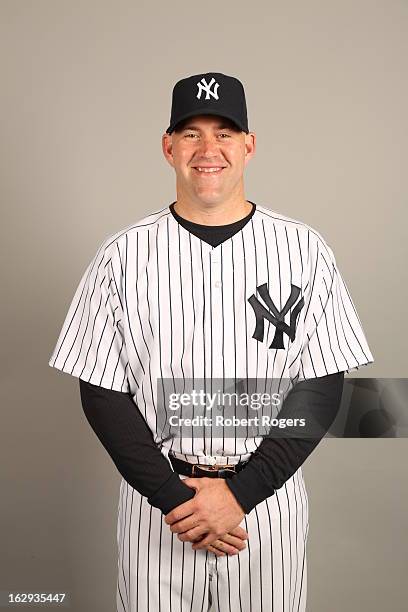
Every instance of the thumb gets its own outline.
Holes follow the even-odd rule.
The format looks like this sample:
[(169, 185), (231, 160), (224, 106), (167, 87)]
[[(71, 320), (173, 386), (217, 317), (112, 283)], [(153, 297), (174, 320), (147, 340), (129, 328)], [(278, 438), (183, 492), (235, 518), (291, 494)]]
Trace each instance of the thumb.
[(191, 478), (187, 477), (187, 478), (182, 479), (182, 482), (191, 488), (195, 489), (197, 491), (199, 490), (200, 486), (198, 482), (196, 482), (200, 479), (195, 478)]

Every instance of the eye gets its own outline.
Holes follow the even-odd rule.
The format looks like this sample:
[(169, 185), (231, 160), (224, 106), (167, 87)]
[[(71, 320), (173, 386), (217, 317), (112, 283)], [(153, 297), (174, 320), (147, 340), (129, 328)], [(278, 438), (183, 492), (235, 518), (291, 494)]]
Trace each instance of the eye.
[(199, 135), (195, 133), (186, 133), (185, 136), (187, 138), (191, 137), (193, 138)]
[(220, 133), (219, 136), (223, 137), (230, 138), (230, 135), (227, 133)]

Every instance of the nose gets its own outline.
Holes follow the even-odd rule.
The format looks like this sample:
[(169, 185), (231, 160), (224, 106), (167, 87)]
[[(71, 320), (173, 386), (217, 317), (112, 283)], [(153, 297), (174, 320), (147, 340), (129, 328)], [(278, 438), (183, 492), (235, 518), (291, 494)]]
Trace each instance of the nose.
[(199, 153), (205, 157), (208, 158), (218, 154), (219, 150), (219, 144), (216, 139), (212, 136), (203, 136), (200, 143), (199, 149)]

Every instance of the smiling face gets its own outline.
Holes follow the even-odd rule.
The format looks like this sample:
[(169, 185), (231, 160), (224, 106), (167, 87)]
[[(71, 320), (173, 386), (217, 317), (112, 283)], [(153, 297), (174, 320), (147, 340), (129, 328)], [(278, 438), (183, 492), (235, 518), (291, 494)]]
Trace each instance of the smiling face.
[(167, 160), (176, 171), (177, 199), (203, 205), (214, 205), (230, 201), (244, 199), (243, 172), (246, 164), (253, 155), (255, 150), (255, 134), (242, 132), (230, 120), (212, 115), (198, 115), (182, 122), (172, 134), (164, 134), (162, 140), (163, 152)]

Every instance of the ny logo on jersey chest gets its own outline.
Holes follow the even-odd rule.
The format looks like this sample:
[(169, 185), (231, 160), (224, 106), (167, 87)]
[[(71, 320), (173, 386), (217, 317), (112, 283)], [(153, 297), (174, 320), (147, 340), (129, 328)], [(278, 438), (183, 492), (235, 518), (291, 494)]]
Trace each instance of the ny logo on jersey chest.
[(291, 283), (291, 293), (282, 310), (278, 310), (268, 292), (266, 283), (257, 287), (257, 291), (269, 310), (259, 301), (255, 294), (252, 294), (248, 300), (254, 311), (256, 318), (256, 325), (254, 333), (252, 337), (258, 341), (262, 342), (264, 338), (264, 320), (267, 320), (275, 326), (276, 330), (273, 340), (269, 348), (279, 349), (284, 348), (283, 336), (284, 332), (293, 341), (295, 337), (297, 317), (304, 305), (304, 297), (301, 298), (291, 312), (289, 325), (285, 323), (285, 316), (295, 303), (299, 296), (300, 292), (300, 288)]

